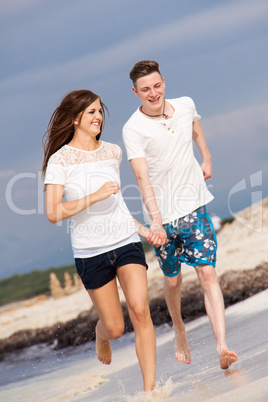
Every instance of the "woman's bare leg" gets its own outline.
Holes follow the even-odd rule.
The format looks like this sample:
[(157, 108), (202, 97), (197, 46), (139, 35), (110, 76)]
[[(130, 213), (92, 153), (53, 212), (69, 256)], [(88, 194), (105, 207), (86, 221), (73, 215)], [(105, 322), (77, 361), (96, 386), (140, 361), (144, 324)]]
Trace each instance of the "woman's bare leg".
[(88, 290), (89, 295), (100, 318), (96, 326), (96, 353), (98, 358), (103, 364), (111, 364), (111, 356), (112, 354), (109, 340), (118, 338), (121, 336), (124, 330), (124, 322), (117, 288), (116, 279), (114, 279), (98, 289)]
[(128, 264), (118, 269), (117, 274), (120, 284), (125, 295), (129, 313), (129, 315), (133, 325), (135, 333), (136, 351), (142, 373), (144, 385), (144, 391), (149, 391), (153, 390), (155, 383), (156, 359), (156, 339), (153, 324), (151, 319), (148, 301), (148, 289), (146, 269), (144, 266), (136, 264)]

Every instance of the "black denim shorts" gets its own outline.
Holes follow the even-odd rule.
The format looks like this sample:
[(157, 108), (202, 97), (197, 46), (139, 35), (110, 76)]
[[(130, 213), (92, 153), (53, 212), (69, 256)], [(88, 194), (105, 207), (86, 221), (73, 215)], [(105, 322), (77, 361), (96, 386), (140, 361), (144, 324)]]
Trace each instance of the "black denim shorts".
[(117, 268), (130, 264), (137, 264), (145, 266), (148, 269), (145, 258), (145, 254), (141, 242), (135, 242), (102, 254), (88, 258), (75, 258), (75, 261), (77, 272), (81, 279), (86, 289), (95, 289), (103, 286), (115, 278)]

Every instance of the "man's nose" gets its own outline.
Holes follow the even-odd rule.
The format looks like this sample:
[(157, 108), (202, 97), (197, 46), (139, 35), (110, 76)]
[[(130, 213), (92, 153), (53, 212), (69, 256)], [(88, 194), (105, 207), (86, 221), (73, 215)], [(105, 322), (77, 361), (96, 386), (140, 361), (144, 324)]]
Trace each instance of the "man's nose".
[(154, 88), (153, 87), (150, 91), (150, 96), (155, 96), (156, 92)]

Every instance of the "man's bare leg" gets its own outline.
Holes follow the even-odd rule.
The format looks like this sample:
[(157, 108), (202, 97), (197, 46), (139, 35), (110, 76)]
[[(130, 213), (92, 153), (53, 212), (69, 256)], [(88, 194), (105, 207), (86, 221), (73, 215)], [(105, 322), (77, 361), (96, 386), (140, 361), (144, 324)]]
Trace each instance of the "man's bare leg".
[(223, 349), (220, 356), (220, 365), (221, 369), (228, 369), (231, 365), (233, 363), (237, 360), (237, 354), (234, 352), (230, 351), (227, 349)]
[(220, 363), (220, 367), (223, 369), (227, 369), (233, 363), (237, 360), (237, 356), (235, 352), (229, 351), (226, 344), (225, 323), (225, 310), (223, 297), (218, 280), (214, 267), (207, 265), (202, 265), (195, 267), (200, 283), (204, 291), (204, 298), (206, 310), (208, 316), (216, 339), (216, 350), (219, 357)]
[(188, 345), (185, 327), (181, 315), (181, 291), (180, 291), (182, 280), (181, 271), (177, 276), (173, 277), (165, 277), (164, 282), (164, 288), (165, 298), (171, 318), (172, 318), (173, 326), (175, 333), (175, 340), (174, 345), (175, 357), (179, 363), (180, 362), (190, 364), (191, 360), (191, 354), (190, 349)]

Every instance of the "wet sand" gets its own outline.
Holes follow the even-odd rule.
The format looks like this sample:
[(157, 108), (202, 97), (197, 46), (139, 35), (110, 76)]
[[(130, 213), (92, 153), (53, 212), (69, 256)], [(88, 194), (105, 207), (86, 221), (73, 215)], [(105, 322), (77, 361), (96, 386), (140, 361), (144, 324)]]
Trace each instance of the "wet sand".
[[(117, 401), (121, 400), (130, 401), (155, 400), (186, 401), (210, 401), (216, 402), (237, 401), (263, 402), (268, 400), (268, 305), (268, 290), (228, 308), (226, 312), (226, 323), (228, 346), (238, 353), (238, 361), (227, 370), (220, 370), (215, 349), (215, 342), (209, 322), (207, 317), (202, 317), (186, 325), (188, 338), (192, 352), (192, 361), (190, 365), (177, 364), (173, 354), (173, 331), (169, 330), (164, 334), (158, 337), (157, 344), (158, 361), (157, 366), (157, 380), (165, 384), (151, 398), (147, 399), (141, 394), (135, 396), (137, 383), (132, 379), (140, 376), (138, 364), (131, 365), (119, 371), (115, 371), (107, 376), (108, 382), (102, 385), (98, 389), (76, 399), (82, 401), (90, 400), (99, 401)], [(120, 384), (124, 384), (124, 392), (132, 397), (121, 395), (120, 399), (116, 396)], [(121, 351), (120, 359), (125, 355), (127, 351)], [(117, 356), (113, 358), (116, 366)], [(111, 398), (103, 397), (109, 393)]]
[(142, 389), (142, 380), (135, 353), (133, 332), (123, 338), (125, 339), (113, 343), (113, 363), (109, 366), (105, 366), (97, 361), (94, 351), (88, 352), (74, 359), (65, 355), (61, 365), (55, 367), (47, 373), (4, 386), (0, 387), (0, 400), (36, 402), (77, 401), (111, 402), (120, 401), (169, 401), (188, 402), (197, 401), (224, 402), (229, 401), (242, 402), (263, 402), (268, 400), (268, 368), (267, 364), (268, 356), (267, 340), (268, 334), (268, 289), (226, 309), (226, 322), (228, 346), (238, 353), (238, 361), (227, 370), (221, 370), (215, 350), (215, 340), (207, 317), (203, 317), (186, 324), (189, 343), (192, 351), (192, 361), (190, 365), (183, 365), (176, 361), (173, 352), (173, 331), (167, 326), (157, 329), (157, 386), (153, 394), (143, 394)]

